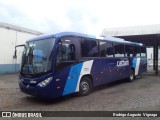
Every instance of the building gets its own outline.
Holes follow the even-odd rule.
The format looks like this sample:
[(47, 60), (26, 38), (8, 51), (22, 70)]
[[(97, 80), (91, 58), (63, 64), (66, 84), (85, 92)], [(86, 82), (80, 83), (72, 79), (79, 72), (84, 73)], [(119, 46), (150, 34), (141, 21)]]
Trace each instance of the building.
[(17, 48), (17, 59), (14, 59), (13, 57), (16, 44), (17, 45), (21, 44), (25, 44), (25, 41), (29, 39), (42, 34), (41, 32), (36, 31), (21, 27), (5, 23), (0, 22), (0, 56), (1, 54), (0, 61), (0, 74), (14, 73), (18, 72), (20, 64), (21, 56), (21, 55), (23, 48)]
[(138, 42), (145, 44), (147, 48), (148, 67), (149, 72), (150, 71), (154, 71), (155, 74), (159, 74), (158, 73), (160, 69), (160, 26), (158, 23), (157, 25), (153, 25), (135, 26), (126, 27), (116, 28), (105, 28), (102, 32), (101, 36), (113, 36), (117, 37), (122, 38), (129, 41)]

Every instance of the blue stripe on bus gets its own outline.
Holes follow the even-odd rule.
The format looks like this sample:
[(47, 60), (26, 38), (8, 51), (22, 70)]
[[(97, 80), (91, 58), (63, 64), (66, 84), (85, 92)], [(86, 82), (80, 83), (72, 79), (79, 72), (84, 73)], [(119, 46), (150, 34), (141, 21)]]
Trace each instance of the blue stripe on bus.
[(133, 60), (132, 67), (134, 67), (134, 69), (136, 69), (137, 59), (138, 58), (134, 58)]
[(79, 63), (79, 64), (72, 66), (69, 73), (65, 86), (63, 93), (63, 95), (69, 94), (70, 93), (74, 93), (76, 89), (77, 83), (79, 78), (83, 63)]

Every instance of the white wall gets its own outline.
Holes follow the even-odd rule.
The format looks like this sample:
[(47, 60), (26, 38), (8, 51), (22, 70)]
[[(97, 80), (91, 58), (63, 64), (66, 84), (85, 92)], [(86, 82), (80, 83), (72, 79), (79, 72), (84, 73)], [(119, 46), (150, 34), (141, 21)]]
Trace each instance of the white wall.
[(0, 74), (8, 73), (17, 72), (17, 68), (13, 68), (15, 64), (19, 64), (21, 59), (21, 55), (23, 50), (23, 47), (20, 48), (19, 46), (17, 49), (17, 59), (13, 59), (14, 52), (15, 48), (15, 46), (21, 44), (25, 44), (26, 40), (30, 39), (36, 36), (36, 35), (31, 34), (17, 31), (9, 29), (4, 28), (0, 28)]
[[(16, 43), (15, 41), (16, 45), (25, 44), (26, 41), (34, 37), (36, 37), (36, 35), (29, 34), (27, 33), (17, 32), (17, 39)], [(21, 57), (23, 51), (23, 47), (17, 47), (17, 63), (20, 63)]]

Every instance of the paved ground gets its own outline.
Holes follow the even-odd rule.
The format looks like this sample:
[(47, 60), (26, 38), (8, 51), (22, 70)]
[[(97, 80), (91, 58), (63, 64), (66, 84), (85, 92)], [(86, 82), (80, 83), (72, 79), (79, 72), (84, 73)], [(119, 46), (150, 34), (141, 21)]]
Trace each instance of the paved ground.
[[(35, 98), (31, 96), (21, 93), (18, 87), (18, 77), (15, 73), (14, 75), (0, 75), (0, 111), (15, 111), (13, 110), (22, 111), (40, 111), (38, 110), (45, 111), (64, 111), (68, 110), (73, 111), (119, 111), (134, 111), (132, 110), (140, 111), (159, 111), (160, 109), (160, 76), (149, 75), (145, 75), (140, 78), (135, 80), (136, 81), (130, 82), (122, 81), (102, 86), (94, 89), (94, 90), (90, 95), (83, 97), (79, 97), (75, 95), (75, 94), (60, 98), (51, 101), (47, 101)], [(83, 120), (88, 119), (86, 118), (82, 118)], [(99, 119), (104, 119), (102, 118), (96, 118)], [(111, 119), (115, 119), (117, 118), (113, 118)], [(126, 118), (124, 119), (128, 119), (130, 118)]]

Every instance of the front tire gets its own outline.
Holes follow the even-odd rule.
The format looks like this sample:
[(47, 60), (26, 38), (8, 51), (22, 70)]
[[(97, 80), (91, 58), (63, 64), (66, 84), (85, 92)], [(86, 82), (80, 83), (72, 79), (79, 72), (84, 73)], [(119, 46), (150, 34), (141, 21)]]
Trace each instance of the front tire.
[(92, 81), (87, 77), (82, 77), (81, 82), (80, 80), (79, 91), (79, 95), (81, 96), (85, 96), (91, 93), (92, 89)]

